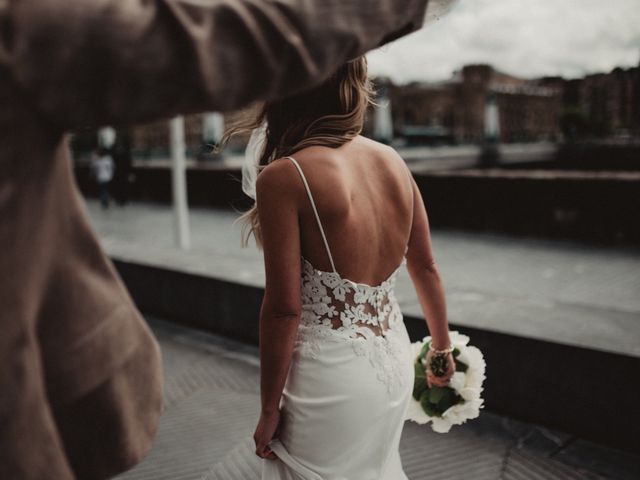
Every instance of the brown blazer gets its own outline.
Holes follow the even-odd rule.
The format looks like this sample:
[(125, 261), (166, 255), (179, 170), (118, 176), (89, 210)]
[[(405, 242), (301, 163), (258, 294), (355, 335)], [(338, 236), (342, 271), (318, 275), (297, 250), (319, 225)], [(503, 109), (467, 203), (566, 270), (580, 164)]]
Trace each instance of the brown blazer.
[(120, 125), (193, 112), (236, 109), (253, 100), (280, 97), (319, 83), (343, 62), (422, 26), (427, 0), (149, 0), (0, 0), (0, 479), (104, 479), (132, 466), (149, 451), (156, 431), (162, 405), (162, 376), (159, 347), (90, 228), (84, 204), (74, 183), (66, 132), (78, 126)]

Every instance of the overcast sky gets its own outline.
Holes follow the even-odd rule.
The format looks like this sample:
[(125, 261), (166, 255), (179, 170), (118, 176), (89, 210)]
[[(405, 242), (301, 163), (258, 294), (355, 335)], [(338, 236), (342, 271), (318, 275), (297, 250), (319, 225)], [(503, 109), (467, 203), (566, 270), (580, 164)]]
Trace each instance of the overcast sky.
[(580, 77), (588, 73), (607, 72), (616, 66), (628, 67), (640, 64), (640, 0), (459, 0), (448, 15), (418, 31), (368, 54), (369, 66), (371, 75), (388, 75), (398, 84), (413, 81), (434, 81), (448, 79), (454, 71), (467, 63), (488, 63), (507, 73), (527, 78), (549, 75), (561, 75), (568, 78)]

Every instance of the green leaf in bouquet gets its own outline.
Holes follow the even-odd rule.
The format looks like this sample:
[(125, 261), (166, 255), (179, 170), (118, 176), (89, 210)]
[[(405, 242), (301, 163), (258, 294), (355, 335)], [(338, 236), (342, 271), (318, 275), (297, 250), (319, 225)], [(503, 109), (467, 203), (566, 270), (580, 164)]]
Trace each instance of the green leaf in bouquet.
[(456, 371), (466, 373), (467, 369), (468, 369), (468, 365), (456, 359), (454, 359), (454, 360), (456, 367)]
[(432, 386), (430, 390), (429, 401), (434, 405), (439, 403), (441, 399), (448, 389), (448, 387), (446, 387)]
[(428, 342), (425, 342), (419, 354), (419, 358), (422, 359), (424, 359), (426, 355), (429, 348), (431, 342), (430, 341), (426, 341)]
[(429, 389), (426, 385), (422, 385), (414, 384), (413, 394), (413, 398), (417, 401), (425, 390)]
[(447, 410), (450, 407), (458, 403), (456, 400), (457, 395), (453, 389), (448, 387), (445, 387), (441, 389), (444, 390), (438, 401), (436, 405), (436, 410), (443, 412)]
[(427, 391), (423, 392), (420, 398), (420, 404), (424, 412), (428, 415), (434, 417), (440, 417), (441, 415), (434, 407), (429, 401), (430, 393), (428, 389)]
[(454, 358), (460, 355), (460, 351), (456, 346), (452, 352), (452, 354)]
[(415, 400), (419, 400), (421, 395), (428, 387), (426, 380), (426, 373), (423, 366), (418, 361), (414, 365), (414, 373), (415, 371), (414, 381), (413, 396)]

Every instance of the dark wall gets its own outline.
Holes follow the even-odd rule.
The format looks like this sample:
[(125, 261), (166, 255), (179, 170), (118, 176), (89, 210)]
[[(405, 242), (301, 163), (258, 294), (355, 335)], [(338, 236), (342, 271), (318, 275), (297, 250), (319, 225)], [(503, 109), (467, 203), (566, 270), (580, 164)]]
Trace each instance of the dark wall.
[[(562, 238), (606, 245), (640, 245), (640, 181), (620, 177), (582, 178), (554, 178), (548, 175), (543, 177), (522, 171), (514, 178), (508, 175), (484, 174), (467, 174), (464, 170), (414, 175), (426, 204), (432, 228), (449, 227), (460, 229), (488, 231), (547, 238)], [(189, 204), (193, 206), (210, 206), (241, 209), (247, 209), (252, 203), (241, 191), (240, 171), (234, 170), (190, 169), (187, 174)], [(171, 199), (171, 183), (170, 170), (166, 168), (134, 168), (135, 182), (130, 189), (132, 200), (169, 203)], [(78, 182), (83, 192), (88, 195), (95, 195), (95, 187), (88, 174), (88, 169), (78, 167), (76, 171)]]
[[(245, 209), (251, 206), (251, 200), (243, 194), (241, 187), (241, 174), (239, 170), (198, 169), (187, 169), (188, 201), (191, 206), (208, 207), (236, 208)], [(137, 168), (132, 169), (133, 181), (129, 190), (131, 200), (164, 203), (171, 203), (171, 170), (167, 168)], [(97, 186), (90, 176), (89, 167), (80, 166), (75, 168), (76, 178), (79, 187), (83, 194), (92, 197), (97, 196)]]
[(446, 175), (423, 175), (415, 177), (424, 198), (432, 226), (498, 232), (546, 238), (571, 239), (594, 243), (610, 245), (617, 244), (640, 245), (640, 182), (609, 178), (557, 178), (519, 177), (515, 178), (486, 176), (480, 177), (453, 172)]
[(625, 171), (640, 172), (640, 143), (630, 144), (615, 144), (580, 142), (567, 143), (558, 148), (553, 162), (545, 161), (509, 164), (505, 164), (501, 168), (520, 170), (537, 168), (551, 170), (613, 171)]

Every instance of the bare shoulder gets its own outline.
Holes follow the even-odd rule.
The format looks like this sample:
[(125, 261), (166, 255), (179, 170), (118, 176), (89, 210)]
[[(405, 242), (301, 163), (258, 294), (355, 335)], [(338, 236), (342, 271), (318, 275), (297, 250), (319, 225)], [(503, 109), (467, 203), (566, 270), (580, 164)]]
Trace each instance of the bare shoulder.
[[(294, 154), (295, 158), (302, 164), (309, 162), (318, 163), (322, 163), (322, 160), (331, 160), (339, 159), (346, 154), (343, 147), (337, 147), (339, 148), (315, 145), (300, 150)], [(346, 147), (355, 147), (361, 151), (365, 150), (369, 154), (380, 158), (385, 157), (389, 158), (391, 156), (401, 158), (398, 154), (392, 147), (363, 136), (359, 135), (343, 146)], [(352, 151), (352, 148), (347, 148), (347, 152)], [(332, 164), (330, 161), (326, 164)]]
[(367, 137), (359, 136), (360, 141), (362, 145), (373, 153), (377, 158), (391, 166), (395, 169), (399, 166), (404, 170), (406, 167), (406, 163), (400, 154), (391, 146), (374, 140)]
[(387, 145), (362, 135), (357, 135), (356, 140), (369, 147), (383, 152), (392, 148)]
[(318, 145), (314, 145), (302, 149), (296, 152), (292, 155), (299, 163), (303, 164), (308, 162), (312, 162), (316, 163), (320, 160), (325, 159), (333, 159), (337, 157), (336, 149), (331, 147)]
[(381, 157), (388, 158), (392, 158), (396, 160), (400, 160), (404, 162), (398, 152), (391, 146), (377, 141), (367, 137), (361, 136), (357, 136), (358, 140), (362, 146), (369, 149), (373, 152), (377, 154)]
[(387, 151), (392, 148), (388, 145), (377, 141), (373, 139), (362, 135), (358, 135), (354, 140), (360, 142), (363, 146), (367, 146), (370, 148), (377, 150), (381, 152)]
[(292, 162), (286, 158), (280, 158), (271, 162), (261, 170), (256, 180), (256, 195), (261, 197), (275, 195), (282, 196), (289, 192), (295, 191), (297, 184), (294, 179), (298, 174)]

